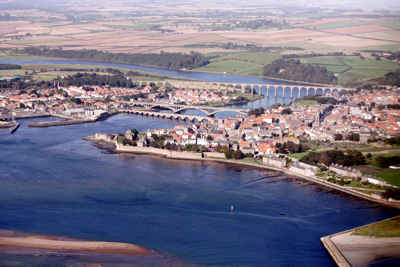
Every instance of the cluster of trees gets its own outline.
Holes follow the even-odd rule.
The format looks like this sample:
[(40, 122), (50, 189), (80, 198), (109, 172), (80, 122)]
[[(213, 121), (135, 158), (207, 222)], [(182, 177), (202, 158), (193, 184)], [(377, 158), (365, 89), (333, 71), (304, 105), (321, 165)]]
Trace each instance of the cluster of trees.
[(65, 86), (69, 86), (73, 85), (75, 86), (92, 85), (96, 85), (101, 86), (108, 85), (118, 87), (134, 88), (137, 87), (137, 84), (128, 79), (124, 76), (120, 74), (112, 75), (101, 75), (94, 73), (76, 73), (76, 74), (68, 76), (64, 78), (63, 83)]
[(346, 136), (346, 138), (341, 134), (337, 133), (339, 134), (335, 134), (334, 138), (336, 142), (337, 141), (347, 140), (350, 141), (359, 142), (360, 140), (360, 135), (357, 133), (350, 133), (350, 134)]
[(52, 81), (41, 81), (37, 82), (32, 80), (27, 80), (16, 78), (17, 79), (5, 80), (0, 80), (0, 89), (17, 89), (22, 90), (29, 89), (48, 88), (54, 85)]
[(13, 64), (0, 64), (0, 70), (10, 70), (21, 69), (23, 68), (19, 65)]
[(387, 144), (394, 145), (400, 145), (400, 136), (396, 136), (398, 137), (393, 137), (385, 140), (386, 145)]
[(313, 165), (322, 164), (328, 166), (334, 163), (339, 165), (346, 166), (362, 165), (366, 164), (366, 160), (362, 153), (358, 151), (353, 150), (349, 150), (345, 152), (338, 150), (329, 150), (331, 151), (317, 152), (311, 152), (300, 160), (305, 163)]
[(112, 53), (96, 50), (74, 50), (52, 49), (44, 47), (27, 47), (20, 52), (37, 56), (56, 57), (74, 59), (99, 61), (106, 62), (130, 64), (156, 66), (169, 69), (183, 69), (181, 68), (191, 69), (209, 64), (209, 59), (199, 53), (193, 52), (189, 54), (177, 53), (170, 53), (162, 52), (159, 54), (138, 54), (116, 53)]
[(330, 84), (337, 84), (337, 79), (333, 73), (327, 71), (325, 67), (316, 66), (311, 64), (306, 64), (302, 63), (298, 60), (292, 60), (294, 59), (287, 60), (283, 59), (279, 59), (274, 61), (270, 64), (264, 67), (264, 76), (272, 77), (282, 79), (300, 81), (315, 83)]
[[(282, 58), (286, 59), (293, 58), (310, 58), (314, 57), (329, 56), (345, 56), (347, 55), (342, 52), (330, 52), (328, 53), (323, 54), (321, 53), (300, 54), (290, 54), (282, 55)], [(359, 55), (359, 52), (358, 54), (355, 55)], [(351, 54), (354, 55), (356, 54)]]
[(249, 111), (248, 114), (249, 116), (254, 115), (257, 117), (265, 113), (265, 109), (261, 107), (262, 108), (256, 108)]
[(286, 108), (282, 110), (281, 114), (283, 115), (287, 114), (285, 115), (289, 115), (293, 113), (293, 112), (290, 108)]
[(381, 168), (388, 168), (389, 166), (396, 165), (400, 164), (400, 156), (392, 156), (390, 157), (380, 156), (375, 159), (376, 164)]
[(276, 146), (278, 148), (278, 152), (282, 154), (286, 154), (290, 153), (291, 154), (296, 153), (300, 153), (308, 151), (310, 148), (305, 144), (299, 143), (301, 144), (297, 144), (290, 141), (287, 142), (283, 144), (277, 143)]
[(386, 190), (382, 195), (382, 197), (386, 198), (387, 199), (391, 198), (393, 199), (400, 200), (400, 189), (398, 188), (390, 188)]
[(379, 79), (378, 80), (379, 83), (387, 85), (396, 86), (400, 86), (400, 68), (392, 72), (387, 73), (383, 78)]

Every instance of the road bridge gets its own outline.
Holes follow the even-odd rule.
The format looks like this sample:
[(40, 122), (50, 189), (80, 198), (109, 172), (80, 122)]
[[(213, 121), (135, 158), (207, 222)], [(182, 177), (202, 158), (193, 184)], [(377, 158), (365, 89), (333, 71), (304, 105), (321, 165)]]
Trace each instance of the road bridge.
[(151, 117), (163, 119), (177, 120), (195, 123), (195, 122), (199, 122), (206, 121), (211, 122), (215, 120), (216, 119), (208, 117), (202, 116), (193, 115), (177, 114), (169, 113), (165, 113), (150, 111), (139, 110), (131, 109), (120, 109), (119, 112), (123, 113), (132, 114)]
[(207, 117), (211, 117), (220, 112), (232, 112), (237, 113), (242, 115), (246, 115), (249, 111), (249, 109), (243, 109), (227, 107), (214, 107), (202, 106), (186, 105), (174, 104), (155, 102), (133, 101), (124, 101), (120, 102), (128, 105), (132, 105), (136, 107), (143, 107), (149, 109), (164, 109), (171, 110), (175, 114), (179, 114), (187, 110), (198, 110), (204, 113)]

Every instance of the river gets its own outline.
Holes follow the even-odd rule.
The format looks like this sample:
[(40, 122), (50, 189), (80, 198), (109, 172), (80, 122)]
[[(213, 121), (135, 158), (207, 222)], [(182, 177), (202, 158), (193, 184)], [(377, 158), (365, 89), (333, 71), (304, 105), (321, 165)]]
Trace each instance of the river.
[[(57, 60), (35, 59), (16, 59), (14, 60), (0, 60), (0, 63), (11, 64), (43, 64), (66, 65), (64, 64), (73, 65), (85, 65), (115, 68), (123, 68), (163, 74), (173, 78), (196, 80), (207, 82), (241, 83), (256, 84), (275, 84), (278, 86), (281, 84), (291, 84), (291, 83), (265, 79), (260, 77), (246, 76), (227, 74), (217, 74), (204, 72), (169, 70), (160, 68), (135, 65), (98, 62), (71, 60)], [(247, 104), (248, 105), (234, 106), (235, 107), (250, 109), (262, 107), (268, 107), (274, 104), (287, 104), (299, 97), (305, 96), (305, 92), (299, 92), (300, 96), (296, 96), (296, 94), (292, 100), (288, 95), (284, 97), (283, 88), (279, 87), (277, 92), (278, 96), (272, 96), (272, 89), (264, 87), (258, 88), (257, 86), (256, 91), (257, 93), (260, 89), (264, 96), (263, 98)], [(266, 90), (270, 90), (270, 94), (266, 94)], [(198, 113), (189, 113), (193, 115), (198, 115)]]
[[(92, 124), (45, 128), (28, 128), (27, 123), (44, 119), (22, 120), (22, 127), (12, 136), (6, 130), (0, 131), (0, 229), (11, 229), (36, 233), (67, 236), (92, 240), (116, 241), (134, 243), (154, 250), (164, 256), (153, 261), (140, 257), (135, 260), (137, 265), (171, 266), (171, 261), (165, 259), (176, 259), (182, 265), (219, 266), (335, 266), (319, 241), (319, 237), (396, 215), (398, 211), (328, 189), (273, 171), (228, 165), (220, 163), (171, 160), (150, 156), (112, 154), (81, 138), (99, 132), (123, 132), (131, 127), (140, 130), (173, 127), (176, 122), (126, 115), (118, 115)], [(0, 266), (70, 266), (83, 260), (79, 257), (45, 256), (20, 256), (0, 254)]]

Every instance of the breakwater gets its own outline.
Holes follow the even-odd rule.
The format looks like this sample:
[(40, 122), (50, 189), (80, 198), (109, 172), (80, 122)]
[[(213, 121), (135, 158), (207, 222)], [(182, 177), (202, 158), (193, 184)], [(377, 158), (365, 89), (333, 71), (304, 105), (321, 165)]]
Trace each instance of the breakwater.
[(33, 122), (28, 124), (29, 127), (44, 127), (61, 126), (72, 125), (77, 124), (92, 123), (98, 121), (96, 120), (64, 120), (62, 121), (57, 121), (39, 122)]
[(33, 112), (15, 112), (15, 114), (14, 118), (17, 119), (22, 119), (39, 118), (43, 118), (50, 117), (51, 115), (50, 113), (44, 112), (38, 113), (40, 112), (31, 113)]
[(341, 267), (360, 266), (366, 266), (383, 260), (394, 259), (400, 259), (400, 237), (388, 237), (380, 238), (353, 234), (356, 231), (368, 227), (372, 227), (393, 220), (400, 220), (400, 216), (396, 216), (385, 220), (365, 225), (326, 236), (322, 237), (320, 240), (323, 245), (337, 265)]
[(10, 134), (14, 134), (18, 129), (20, 127), (20, 123), (17, 122), (10, 130)]

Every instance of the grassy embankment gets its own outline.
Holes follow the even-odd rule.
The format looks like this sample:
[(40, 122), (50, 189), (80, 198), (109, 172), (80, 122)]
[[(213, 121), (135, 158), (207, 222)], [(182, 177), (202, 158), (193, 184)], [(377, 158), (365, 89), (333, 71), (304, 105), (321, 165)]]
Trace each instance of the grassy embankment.
[(383, 221), (363, 227), (359, 228), (352, 232), (353, 235), (357, 235), (373, 237), (381, 238), (394, 237), (400, 237), (400, 217), (396, 217), (388, 220)]

